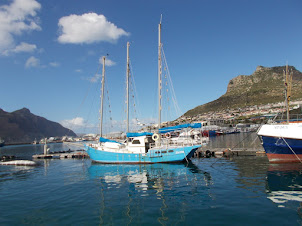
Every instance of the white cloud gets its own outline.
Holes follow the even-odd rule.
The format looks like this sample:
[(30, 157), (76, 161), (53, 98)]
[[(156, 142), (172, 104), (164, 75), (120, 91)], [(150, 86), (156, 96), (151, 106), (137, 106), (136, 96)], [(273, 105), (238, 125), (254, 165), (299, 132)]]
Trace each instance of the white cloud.
[(31, 56), (30, 59), (29, 57), (25, 64), (25, 67), (28, 68), (32, 67), (36, 67), (40, 66), (40, 61), (39, 59), (34, 57), (35, 56)]
[(130, 34), (108, 21), (104, 15), (99, 15), (95, 13), (88, 13), (81, 15), (74, 15), (67, 16), (60, 18), (58, 25), (60, 29), (61, 34), (58, 38), (59, 43), (70, 43), (75, 44), (101, 42), (99, 41), (113, 42), (117, 41), (123, 35), (127, 36)]
[[(107, 58), (105, 60), (105, 66), (110, 66), (108, 67), (113, 66), (117, 64), (113, 61)], [(103, 57), (100, 57), (99, 59), (99, 63), (103, 65)]]
[(14, 48), (16, 49), (12, 50), (12, 51), (16, 53), (21, 52), (32, 52), (37, 49), (37, 46), (34, 44), (24, 43), (26, 42), (20, 42), (22, 43)]
[(90, 82), (95, 83), (100, 79), (101, 79), (102, 75), (100, 74), (95, 74), (94, 76), (88, 79)]
[(16, 46), (14, 38), (15, 35), (21, 35), (25, 32), (35, 30), (42, 30), (38, 23), (39, 19), (36, 15), (38, 10), (40, 10), (41, 6), (36, 0), (15, 0), (9, 5), (4, 5), (0, 6), (0, 53), (4, 55), (9, 53), (10, 51), (21, 52), (26, 49), (28, 51), (34, 48), (31, 44), (23, 43), (17, 46)]
[(57, 62), (51, 62), (48, 64), (52, 67), (59, 67), (61, 65)]
[(90, 124), (83, 118), (81, 117), (77, 117), (69, 120), (63, 120), (59, 123), (63, 126), (72, 130), (77, 131), (82, 131), (86, 129), (91, 129), (95, 130), (96, 126), (92, 124)]
[(82, 73), (82, 69), (76, 69), (75, 72), (80, 73)]
[(81, 127), (85, 125), (85, 123), (84, 119), (80, 117), (76, 117), (76, 118), (69, 120), (65, 120), (61, 121), (61, 123), (63, 126), (68, 128), (69, 127), (74, 127), (72, 126)]
[(11, 53), (29, 52), (31, 52), (36, 51), (37, 47), (35, 44), (31, 44), (23, 42), (20, 43), (22, 44), (20, 44), (14, 48), (12, 49), (10, 49), (3, 51), (3, 55), (9, 55)]

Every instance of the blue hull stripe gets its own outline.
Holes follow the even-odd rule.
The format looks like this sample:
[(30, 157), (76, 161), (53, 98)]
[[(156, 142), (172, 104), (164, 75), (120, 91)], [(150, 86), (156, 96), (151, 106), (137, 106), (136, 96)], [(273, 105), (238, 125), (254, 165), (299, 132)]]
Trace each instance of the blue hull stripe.
[[(284, 139), (280, 138), (264, 136), (262, 136), (263, 144), (264, 150), (265, 148), (266, 153), (271, 154), (294, 154), (288, 146), (289, 145), (297, 155), (302, 154), (302, 140), (295, 139), (291, 139), (285, 138)], [(286, 144), (284, 141), (284, 140), (288, 143)]]

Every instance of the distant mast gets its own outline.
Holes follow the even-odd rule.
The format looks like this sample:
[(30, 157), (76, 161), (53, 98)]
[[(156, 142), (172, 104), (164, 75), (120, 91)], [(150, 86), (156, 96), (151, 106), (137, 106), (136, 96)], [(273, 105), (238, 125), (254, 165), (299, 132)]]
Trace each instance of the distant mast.
[(103, 64), (102, 79), (102, 83), (101, 98), (101, 102), (100, 117), (100, 137), (104, 136), (103, 135), (102, 133), (103, 119), (103, 103), (104, 91), (105, 75), (105, 58), (107, 57), (103, 56)]
[[(161, 126), (161, 112), (162, 108), (161, 103), (161, 91), (162, 81), (161, 77), (162, 71), (161, 52), (161, 26), (162, 14), (161, 17), (160, 22), (158, 28), (159, 33), (158, 40), (158, 100), (159, 104), (158, 108), (159, 112), (158, 119), (158, 130), (160, 130)], [(160, 140), (160, 135), (159, 138), (159, 143), (161, 139)]]
[(290, 116), (289, 115), (289, 104), (291, 95), (292, 83), (293, 72), (289, 73), (288, 67), (288, 63), (286, 66), (286, 71), (284, 72), (285, 82), (285, 101), (287, 117), (287, 123), (289, 123)]
[(129, 76), (130, 72), (129, 61), (129, 48), (130, 44), (131, 43), (127, 42), (127, 67), (126, 72), (127, 86), (126, 84), (127, 88), (127, 134), (129, 131)]

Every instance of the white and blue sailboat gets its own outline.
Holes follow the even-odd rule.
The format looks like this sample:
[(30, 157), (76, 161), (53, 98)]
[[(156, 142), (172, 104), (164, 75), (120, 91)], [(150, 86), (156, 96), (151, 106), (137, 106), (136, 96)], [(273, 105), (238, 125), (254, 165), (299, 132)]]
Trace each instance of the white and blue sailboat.
[(274, 122), (271, 124), (266, 124), (261, 126), (257, 133), (261, 140), (264, 149), (268, 158), (269, 162), (274, 163), (302, 163), (302, 123), (299, 121), (290, 121), (289, 109), (289, 105), (291, 94), (291, 89), (292, 83), (293, 73), (289, 73), (288, 65), (286, 65), (286, 69), (284, 73), (285, 81), (285, 101), (287, 117), (287, 121), (279, 123)]
[[(140, 133), (129, 133), (129, 91), (127, 91), (127, 141), (124, 143), (102, 138), (102, 114), (101, 117), (101, 129), (100, 133), (101, 137), (97, 144), (93, 144), (85, 145), (85, 149), (90, 157), (94, 162), (105, 163), (125, 164), (150, 163), (164, 163), (179, 162), (190, 159), (194, 153), (202, 145), (191, 142), (178, 142), (171, 144), (170, 139), (163, 139), (160, 134), (167, 132), (161, 129), (161, 76), (162, 71), (161, 52), (162, 45), (161, 40), (161, 22), (159, 25), (158, 68), (158, 91), (159, 111), (158, 134), (146, 132)], [(129, 42), (127, 45), (127, 82), (129, 79)], [(181, 126), (181, 128), (200, 128), (202, 124), (188, 124), (185, 126)], [(102, 90), (104, 90), (105, 60), (104, 56), (103, 62)], [(101, 115), (102, 113), (102, 103), (101, 105)], [(173, 129), (179, 129), (178, 127)], [(128, 82), (127, 87), (128, 89)]]

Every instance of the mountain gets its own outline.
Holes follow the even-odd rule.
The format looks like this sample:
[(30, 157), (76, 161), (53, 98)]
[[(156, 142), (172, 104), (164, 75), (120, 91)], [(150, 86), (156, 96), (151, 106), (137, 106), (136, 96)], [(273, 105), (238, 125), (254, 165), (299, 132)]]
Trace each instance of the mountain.
[[(251, 75), (240, 75), (230, 80), (227, 88), (227, 92), (216, 100), (210, 102), (196, 107), (186, 112), (183, 116), (193, 116), (211, 111), (217, 112), (228, 109), (242, 108), (257, 105), (280, 102), (284, 101), (284, 76), (283, 72), (286, 68), (286, 66), (269, 67), (258, 66), (255, 72)], [(292, 66), (289, 66), (289, 71), (293, 73), (292, 91), (291, 100), (297, 100), (302, 98), (302, 73)]]
[(54, 137), (59, 136), (59, 137), (67, 135), (70, 136), (77, 136), (74, 132), (62, 126), (58, 123), (50, 121), (42, 117), (33, 114), (26, 108), (24, 108), (10, 113), (3, 111), (5, 110), (0, 109), (0, 137), (5, 140), (6, 143), (23, 143), (31, 142), (36, 139), (39, 140), (46, 137)]

